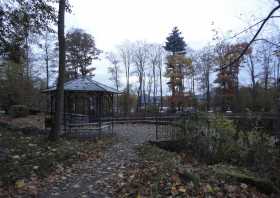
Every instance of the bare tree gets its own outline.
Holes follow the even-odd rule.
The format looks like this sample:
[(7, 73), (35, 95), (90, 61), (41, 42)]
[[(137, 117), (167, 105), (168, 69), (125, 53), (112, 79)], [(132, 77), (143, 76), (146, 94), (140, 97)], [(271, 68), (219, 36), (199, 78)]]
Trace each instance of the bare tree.
[[(112, 52), (108, 52), (110, 53), (107, 53), (106, 57), (112, 65), (113, 66), (108, 67), (108, 71), (110, 75), (110, 78), (109, 78), (114, 84), (117, 90), (118, 91), (119, 91), (121, 84), (120, 78), (121, 70), (119, 65), (120, 61), (116, 54)], [(117, 94), (116, 99), (116, 110), (118, 113), (119, 109), (118, 107), (119, 105), (119, 99)]]
[(277, 56), (277, 61), (274, 66), (274, 80), (275, 88), (279, 88), (280, 82), (280, 58), (278, 57)]
[(148, 72), (147, 75), (148, 82), (147, 83), (147, 95), (148, 99), (147, 99), (148, 101), (147, 102), (149, 106), (152, 104), (151, 97), (152, 87), (154, 78), (152, 73), (150, 72)]
[(162, 110), (163, 104), (163, 81), (162, 77), (164, 72), (163, 70), (163, 66), (164, 66), (163, 62), (165, 55), (165, 50), (164, 52), (163, 48), (158, 48), (159, 52), (158, 50), (159, 54), (158, 52), (158, 63), (157, 65), (160, 83), (160, 107)]
[[(162, 96), (162, 62), (164, 51), (161, 45), (159, 44), (151, 44), (149, 47), (149, 63), (151, 64), (152, 68), (153, 86), (153, 100), (154, 106), (156, 102), (157, 86), (158, 86), (156, 80), (158, 75), (159, 75), (160, 81), (160, 86), (161, 98)], [(162, 106), (162, 100), (161, 102), (161, 108)]]
[(258, 29), (252, 38), (246, 46), (242, 51), (238, 57), (233, 60), (228, 64), (224, 64), (220, 69), (225, 69), (223, 68), (229, 67), (234, 64), (240, 61), (240, 60), (247, 52), (252, 44), (256, 41), (258, 36), (261, 32), (266, 24), (270, 19), (276, 17), (272, 15), (280, 9), (280, 0), (274, 0), (277, 2), (277, 6), (276, 6), (271, 10), (267, 16), (267, 17), (255, 24), (251, 26), (245, 30), (239, 33), (234, 36), (235, 37), (240, 34), (247, 31), (253, 27), (260, 24), (259, 28)]
[(119, 91), (120, 85), (121, 87), (120, 76), (121, 70), (119, 65), (120, 61), (116, 54), (113, 53), (113, 52), (109, 52), (111, 53), (108, 53), (106, 57), (110, 62), (113, 66), (109, 67), (108, 68), (108, 72), (109, 72), (111, 76), (110, 79), (114, 84), (115, 85), (117, 90)]
[(194, 53), (195, 54), (194, 50), (190, 49), (188, 49), (189, 53), (188, 53), (191, 59), (191, 64), (187, 67), (183, 68), (183, 70), (186, 70), (182, 72), (184, 73), (186, 77), (185, 78), (189, 77), (190, 79), (190, 92), (193, 94), (191, 95), (195, 95), (195, 83), (197, 75), (197, 69), (198, 69), (196, 64), (192, 64), (192, 63), (196, 57), (195, 57)]
[(128, 103), (130, 92), (130, 77), (132, 61), (133, 54), (132, 49), (131, 43), (129, 42), (124, 42), (123, 44), (118, 47), (120, 58), (122, 63), (124, 67), (126, 80), (126, 99), (125, 112), (128, 113)]
[(252, 98), (253, 108), (255, 108), (256, 102), (257, 91), (256, 88), (257, 75), (256, 66), (257, 56), (255, 56), (252, 54), (250, 54), (247, 59), (248, 59), (247, 64), (246, 63), (247, 68), (251, 81), (252, 90), (251, 92)]
[(272, 60), (272, 52), (270, 46), (263, 44), (262, 46), (261, 44), (259, 51), (260, 49), (260, 55), (261, 61), (260, 61), (262, 65), (261, 80), (263, 84), (265, 90), (267, 91), (269, 87), (271, 78), (271, 74), (272, 64), (271, 66)]
[(139, 111), (139, 107), (141, 106), (142, 98), (144, 99), (144, 103), (146, 107), (146, 103), (145, 84), (145, 75), (146, 65), (148, 61), (148, 45), (147, 43), (142, 41), (137, 41), (139, 42), (134, 43), (133, 57), (133, 61), (135, 65), (135, 72), (138, 78), (138, 81), (139, 85), (137, 93), (138, 97), (137, 107), (137, 111)]
[(201, 86), (202, 91), (203, 89), (206, 96), (207, 106), (207, 111), (211, 110), (210, 109), (211, 99), (210, 91), (211, 85), (210, 76), (213, 70), (214, 63), (213, 50), (210, 46), (203, 48), (199, 53), (194, 64), (196, 64), (200, 74), (200, 78), (199, 78)]
[(50, 32), (46, 31), (43, 35), (43, 43), (40, 43), (39, 46), (43, 51), (42, 58), (44, 61), (45, 67), (44, 71), (46, 74), (46, 88), (49, 88), (50, 83), (51, 73), (55, 71), (51, 70), (51, 69), (56, 67), (57, 62), (56, 53), (57, 52), (54, 41), (56, 39), (54, 34)]

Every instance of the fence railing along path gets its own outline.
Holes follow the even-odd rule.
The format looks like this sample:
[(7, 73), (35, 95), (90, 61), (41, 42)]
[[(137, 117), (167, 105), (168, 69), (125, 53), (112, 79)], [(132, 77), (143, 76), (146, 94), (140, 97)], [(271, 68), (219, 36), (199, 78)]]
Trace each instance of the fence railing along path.
[(138, 124), (139, 129), (139, 133), (141, 133), (141, 124), (147, 124), (156, 126), (154, 130), (156, 141), (171, 140), (175, 140), (179, 135), (179, 131), (181, 135), (184, 130), (181, 125), (174, 122), (180, 117), (176, 115), (160, 116), (134, 117), (109, 117), (99, 118), (91, 122), (87, 115), (73, 114), (66, 114), (64, 117), (64, 135), (67, 136), (92, 137), (101, 136), (109, 133), (114, 135), (114, 125), (119, 124)]
[[(206, 120), (208, 122), (212, 119), (214, 114), (201, 114), (201, 115), (189, 113), (187, 114), (152, 114), (148, 116), (127, 116), (119, 117), (119, 116), (99, 118), (97, 120), (91, 121), (87, 115), (71, 114), (65, 115), (65, 133), (68, 135), (78, 134), (81, 135), (85, 134), (89, 135), (93, 134), (97, 135), (101, 135), (109, 132), (114, 133), (114, 125), (119, 124), (150, 124), (155, 126), (155, 132), (156, 141), (176, 140), (180, 138), (184, 137), (187, 128), (186, 124), (193, 118)], [(259, 113), (249, 114), (234, 114), (225, 114), (224, 117), (237, 121), (244, 122), (250, 122), (250, 120), (269, 120), (268, 125), (278, 129), (279, 132), (279, 128), (277, 127), (279, 123), (277, 114), (264, 114)], [(280, 133), (272, 131), (278, 136)], [(142, 129), (139, 129), (140, 134)], [(181, 123), (178, 122), (180, 119)]]

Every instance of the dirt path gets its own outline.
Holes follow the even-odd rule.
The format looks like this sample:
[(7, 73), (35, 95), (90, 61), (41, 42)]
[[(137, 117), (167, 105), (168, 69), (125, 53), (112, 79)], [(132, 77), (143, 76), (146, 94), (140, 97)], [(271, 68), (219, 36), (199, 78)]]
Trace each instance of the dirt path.
[(115, 125), (116, 138), (116, 142), (106, 150), (104, 156), (100, 160), (83, 162), (75, 167), (74, 171), (70, 172), (65, 172), (60, 181), (49, 187), (46, 191), (39, 194), (39, 197), (44, 198), (54, 197), (65, 198), (92, 197), (99, 198), (114, 197), (116, 188), (113, 187), (118, 183), (119, 178), (122, 178), (125, 172), (129, 169), (133, 169), (137, 167), (139, 162), (135, 147), (136, 146), (152, 139), (154, 135), (154, 126), (150, 125)]

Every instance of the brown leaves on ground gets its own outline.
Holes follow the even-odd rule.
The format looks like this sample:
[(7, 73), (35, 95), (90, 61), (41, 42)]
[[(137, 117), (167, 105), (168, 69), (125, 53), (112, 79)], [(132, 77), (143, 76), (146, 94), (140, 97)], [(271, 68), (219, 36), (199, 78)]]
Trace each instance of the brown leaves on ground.
[(0, 146), (1, 144), (0, 153), (0, 197), (6, 197), (25, 194), (32, 196), (36, 196), (40, 188), (44, 187), (44, 183), (48, 183), (63, 179), (61, 176), (65, 171), (72, 172), (72, 168), (75, 164), (79, 164), (79, 161), (94, 160), (101, 157), (106, 146), (111, 143), (111, 139), (108, 138), (101, 140), (81, 141), (77, 140), (61, 139), (56, 142), (48, 142), (45, 136), (27, 136), (15, 131), (10, 131), (0, 128)]
[[(74, 188), (85, 190), (81, 184), (70, 180), (74, 178), (83, 179), (83, 175), (88, 174), (88, 179), (92, 179), (85, 188), (90, 187), (93, 191), (98, 190), (111, 190), (113, 197), (120, 198), (130, 197), (132, 198), (159, 197), (268, 197), (268, 195), (259, 192), (254, 185), (233, 178), (234, 174), (240, 176), (238, 171), (226, 165), (221, 165), (209, 166), (193, 159), (191, 155), (187, 153), (181, 155), (163, 150), (157, 147), (148, 144), (138, 146), (136, 155), (134, 147), (129, 146), (128, 143), (115, 144), (109, 149), (111, 152), (106, 151), (105, 160), (98, 160), (104, 156), (104, 150), (107, 145), (113, 143), (111, 138), (93, 141), (82, 141), (65, 139), (61, 139), (57, 142), (49, 142), (42, 136), (26, 136), (20, 133), (4, 130), (0, 130), (0, 150), (4, 155), (0, 156), (1, 160), (0, 169), (0, 197), (37, 197), (39, 191), (55, 184), (70, 184)], [(103, 177), (91, 178), (93, 164), (96, 164), (95, 170)], [(221, 173), (221, 167), (228, 171), (222, 171), (222, 173), (230, 173), (228, 177)], [(53, 193), (58, 194), (60, 193), (55, 191)], [(102, 163), (92, 163), (98, 161)], [(231, 170), (235, 170), (233, 175)], [(92, 174), (99, 174), (96, 172)]]
[(120, 197), (200, 197), (268, 197), (268, 196), (257, 191), (256, 188), (247, 184), (233, 181), (228, 181), (213, 172), (213, 169), (209, 166), (197, 163), (188, 156), (184, 156), (185, 159), (187, 157), (189, 162), (194, 162), (196, 163), (185, 163), (187, 164), (180, 163), (184, 160), (175, 153), (171, 153), (149, 145), (145, 145), (138, 149), (140, 155), (143, 161), (137, 169), (129, 170), (121, 177), (116, 189), (116, 194)]
[(0, 122), (4, 122), (9, 124), (15, 127), (20, 128), (25, 128), (30, 127), (40, 129), (44, 129), (45, 127), (45, 117), (43, 114), (39, 114), (37, 115), (31, 115), (24, 117), (14, 118), (10, 116), (1, 116), (0, 118)]

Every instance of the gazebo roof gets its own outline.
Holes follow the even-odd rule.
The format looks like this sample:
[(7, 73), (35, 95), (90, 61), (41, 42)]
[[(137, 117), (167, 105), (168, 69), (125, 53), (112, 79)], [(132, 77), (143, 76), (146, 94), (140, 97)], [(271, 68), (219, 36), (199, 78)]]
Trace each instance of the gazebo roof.
[[(87, 77), (81, 77), (64, 83), (64, 89), (65, 91), (82, 92), (103, 92), (116, 93), (114, 94), (120, 93), (119, 91), (114, 88), (108, 86), (98, 82), (94, 80), (89, 76), (85, 76)], [(56, 86), (53, 87), (42, 91), (45, 92), (51, 92), (56, 90)]]

